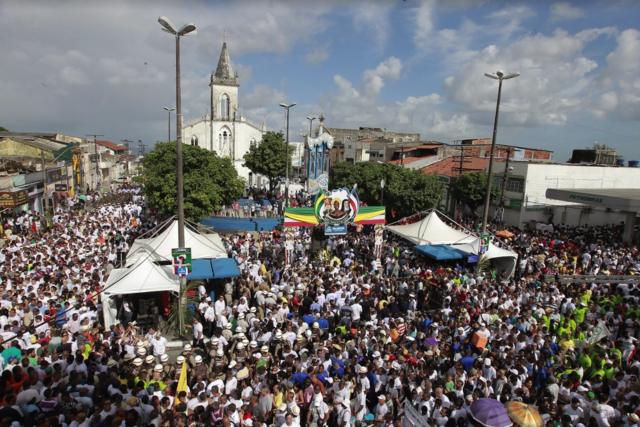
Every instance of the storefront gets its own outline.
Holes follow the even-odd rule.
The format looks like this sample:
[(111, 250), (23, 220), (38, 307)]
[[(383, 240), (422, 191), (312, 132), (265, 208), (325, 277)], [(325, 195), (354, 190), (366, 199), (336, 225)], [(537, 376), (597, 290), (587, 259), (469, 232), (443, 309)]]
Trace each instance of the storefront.
[(28, 190), (17, 190), (15, 191), (4, 191), (0, 192), (0, 210), (10, 209), (13, 210), (26, 210), (28, 206), (29, 200)]

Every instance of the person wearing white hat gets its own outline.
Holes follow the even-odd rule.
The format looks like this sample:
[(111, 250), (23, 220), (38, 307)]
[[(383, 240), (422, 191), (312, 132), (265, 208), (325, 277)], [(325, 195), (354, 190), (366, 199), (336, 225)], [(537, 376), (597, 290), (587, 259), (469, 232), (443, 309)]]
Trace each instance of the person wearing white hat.
[(144, 361), (140, 358), (134, 358), (132, 364), (137, 367), (138, 367), (142, 366), (143, 362)]
[(169, 361), (169, 357), (168, 354), (164, 353), (165, 354), (160, 355), (160, 359), (161, 363), (167, 363)]

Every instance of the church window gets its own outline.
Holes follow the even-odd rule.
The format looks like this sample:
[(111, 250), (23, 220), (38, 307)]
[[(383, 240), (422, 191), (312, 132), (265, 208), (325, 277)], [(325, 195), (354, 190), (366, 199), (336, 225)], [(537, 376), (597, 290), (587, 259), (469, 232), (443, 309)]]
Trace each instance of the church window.
[(223, 94), (220, 99), (220, 111), (221, 119), (225, 120), (229, 120), (230, 110), (230, 100), (228, 95), (227, 94)]
[(256, 142), (255, 138), (251, 138), (250, 143), (250, 147), (252, 148), (256, 146), (257, 145)]
[(191, 138), (191, 145), (194, 146), (199, 146), (198, 137), (194, 135)]

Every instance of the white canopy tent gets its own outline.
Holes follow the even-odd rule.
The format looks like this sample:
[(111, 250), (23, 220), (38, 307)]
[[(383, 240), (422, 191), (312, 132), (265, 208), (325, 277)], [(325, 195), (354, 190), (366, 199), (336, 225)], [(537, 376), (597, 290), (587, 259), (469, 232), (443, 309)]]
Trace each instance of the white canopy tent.
[[(141, 248), (143, 248), (150, 252), (157, 254), (157, 260), (171, 261), (171, 249), (179, 247), (178, 240), (178, 227), (177, 220), (173, 220), (166, 229), (156, 236), (151, 238), (137, 239), (134, 241), (127, 255), (127, 265), (131, 265), (128, 259)], [(185, 226), (185, 247), (191, 248), (192, 259), (217, 258), (227, 258), (227, 252), (223, 243), (220, 237), (217, 233), (211, 233), (199, 234)]]
[(386, 229), (408, 240), (417, 245), (430, 244), (445, 244), (449, 245), (454, 244), (472, 243), (477, 237), (454, 228), (448, 225), (440, 219), (435, 210), (421, 220), (412, 224), (387, 226)]
[[(448, 245), (454, 248), (470, 254), (478, 254), (480, 247), (480, 238), (468, 232), (459, 230), (450, 226), (444, 222), (434, 210), (422, 219), (422, 220), (412, 224), (387, 226), (386, 229), (417, 245)], [(517, 256), (516, 252), (501, 248), (490, 242), (487, 252), (482, 257), (488, 258), (497, 270), (501, 272), (507, 272), (510, 277), (515, 271)]]
[(108, 329), (116, 320), (117, 311), (112, 299), (114, 295), (136, 294), (141, 293), (166, 291), (173, 292), (178, 292), (180, 288), (179, 280), (176, 276), (172, 274), (171, 266), (162, 266), (155, 264), (152, 256), (140, 257), (131, 267), (112, 270), (108, 278), (101, 296), (105, 326)]

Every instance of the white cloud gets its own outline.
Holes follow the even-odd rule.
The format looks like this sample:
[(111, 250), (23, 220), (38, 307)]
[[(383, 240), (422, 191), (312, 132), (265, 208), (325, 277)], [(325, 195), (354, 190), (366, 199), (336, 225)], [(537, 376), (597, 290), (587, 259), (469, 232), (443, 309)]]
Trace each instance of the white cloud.
[(389, 57), (374, 69), (364, 70), (359, 89), (349, 80), (339, 75), (333, 76), (337, 91), (322, 99), (321, 108), (326, 113), (328, 126), (373, 126), (405, 131), (420, 132), (424, 138), (443, 138), (447, 140), (452, 137), (461, 137), (469, 134), (473, 127), (466, 114), (451, 114), (439, 110), (443, 101), (440, 95), (435, 93), (418, 96), (413, 95), (398, 101), (382, 102), (379, 96), (386, 80), (399, 78), (402, 71), (402, 62), (394, 57)]
[(328, 47), (326, 46), (317, 46), (315, 47), (305, 55), (305, 59), (308, 63), (313, 64), (317, 64), (326, 61), (329, 57)]
[(594, 96), (593, 105), (593, 111), (598, 117), (611, 116), (629, 120), (640, 120), (640, 31), (633, 29), (628, 29), (618, 34), (616, 47), (607, 57), (607, 64), (594, 90), (598, 95)]
[(384, 48), (389, 36), (390, 30), (389, 15), (393, 5), (392, 2), (382, 1), (372, 1), (368, 2), (357, 2), (351, 9), (354, 26), (360, 32), (367, 35), (367, 37), (372, 37), (378, 49)]
[(495, 108), (496, 82), (483, 77), (484, 72), (493, 72), (500, 69), (510, 72), (520, 71), (521, 77), (504, 82), (501, 109), (501, 120), (503, 124), (520, 126), (557, 125), (566, 123), (570, 114), (583, 109), (597, 78), (598, 63), (585, 55), (584, 51), (588, 43), (598, 36), (610, 34), (608, 29), (594, 29), (586, 33), (571, 34), (562, 30), (557, 30), (550, 35), (536, 34), (525, 36), (505, 46), (490, 45), (479, 51), (455, 74), (444, 79), (445, 89), (450, 99), (458, 105), (461, 111), (467, 111), (471, 118), (478, 123), (488, 124), (487, 114), (479, 114), (479, 112), (491, 112)]
[(367, 95), (372, 96), (377, 96), (383, 87), (385, 79), (398, 79), (402, 70), (402, 63), (397, 57), (389, 57), (372, 70), (366, 70), (363, 78), (364, 90)]
[(433, 17), (435, 5), (435, 0), (421, 0), (420, 4), (413, 15), (414, 22), (415, 26), (413, 38), (414, 44), (420, 49), (426, 50), (424, 49), (432, 43), (431, 37), (434, 26)]
[[(289, 52), (298, 44), (309, 44), (310, 39), (327, 29), (332, 4), (310, 3), (298, 8), (282, 2), (189, 2), (189, 7), (167, 0), (130, 2), (119, 0), (108, 2), (54, 2), (36, 0), (29, 2), (0, 2), (0, 23), (5, 33), (0, 48), (0, 56), (11, 59), (3, 61), (0, 91), (4, 102), (0, 103), (1, 125), (17, 130), (59, 131), (79, 135), (96, 131), (116, 140), (121, 138), (142, 139), (146, 142), (165, 137), (166, 116), (161, 107), (175, 104), (174, 55), (174, 40), (161, 30), (156, 18), (161, 15), (169, 16), (176, 25), (193, 21), (198, 27), (198, 34), (181, 40), (184, 121), (197, 118), (208, 112), (209, 94), (208, 88), (209, 76), (216, 66), (223, 37), (225, 31), (234, 64), (244, 84), (251, 77), (251, 68), (242, 66), (241, 54), (251, 52), (281, 54)], [(257, 111), (257, 121), (269, 116)], [(91, 109), (83, 101), (91, 100)]]
[(551, 5), (550, 12), (551, 20), (556, 21), (571, 20), (578, 19), (584, 16), (584, 11), (578, 7), (567, 2), (559, 2)]

